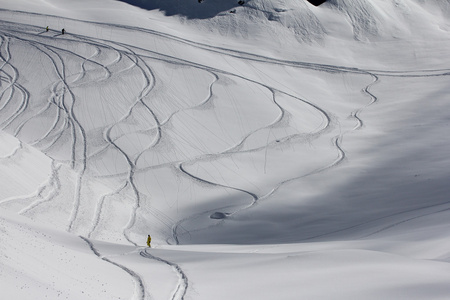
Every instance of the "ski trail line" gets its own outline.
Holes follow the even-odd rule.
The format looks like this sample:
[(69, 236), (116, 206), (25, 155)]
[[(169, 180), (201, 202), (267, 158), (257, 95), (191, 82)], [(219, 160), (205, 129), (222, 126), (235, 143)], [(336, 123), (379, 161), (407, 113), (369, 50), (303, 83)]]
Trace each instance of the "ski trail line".
[(111, 260), (106, 257), (101, 255), (90, 240), (89, 239), (82, 236), (79, 236), (82, 240), (86, 242), (93, 253), (98, 257), (106, 262), (107, 262), (117, 267), (118, 267), (129, 274), (132, 278), (135, 284), (135, 289), (133, 295), (131, 299), (136, 300), (145, 300), (145, 287), (141, 277), (136, 273), (132, 270), (122, 265)]
[[(6, 53), (6, 58), (1, 57), (4, 63), (1, 68), (2, 73), (4, 73), (8, 79), (8, 84), (6, 87), (5, 91), (11, 89), (10, 95), (3, 105), (1, 106), (0, 110), (6, 107), (12, 101), (14, 94), (14, 89), (17, 89), (21, 95), (21, 99), (19, 104), (15, 111), (5, 120), (1, 123), (2, 129), (4, 129), (12, 124), (12, 122), (26, 110), (29, 104), (30, 96), (29, 92), (21, 85), (17, 83), (19, 76), (19, 72), (17, 68), (10, 63), (12, 56), (10, 48), (10, 38), (7, 36), (4, 49)], [(7, 65), (11, 69), (12, 75), (9, 74), (4, 70)], [(1, 32), (6, 35), (6, 32), (0, 31)], [(1, 78), (4, 80), (4, 77)], [(2, 94), (3, 97), (3, 91)]]
[(145, 251), (140, 251), (140, 255), (143, 257), (161, 262), (171, 267), (178, 277), (178, 283), (175, 289), (171, 298), (171, 300), (183, 300), (187, 292), (187, 291), (189, 284), (188, 278), (184, 272), (179, 265), (148, 253), (147, 249), (143, 250)]
[(91, 238), (91, 236), (96, 229), (100, 221), (101, 215), (103, 209), (104, 201), (105, 203), (107, 197), (111, 197), (112, 196), (117, 195), (126, 187), (127, 183), (124, 183), (123, 185), (116, 190), (104, 195), (98, 200), (94, 214), (94, 218), (93, 219), (91, 228), (88, 233), (88, 238)]
[(377, 234), (395, 227), (407, 222), (420, 218), (439, 213), (447, 211), (450, 211), (450, 208), (447, 208), (436, 211), (434, 211), (419, 215), (408, 218), (401, 221), (396, 222), (386, 226), (363, 237), (360, 239), (364, 239)]
[[(127, 181), (130, 185), (134, 194), (135, 202), (132, 207), (132, 211), (128, 222), (123, 230), (123, 235), (129, 242), (135, 246), (137, 246), (137, 244), (131, 240), (128, 231), (135, 225), (137, 211), (140, 206), (140, 193), (134, 181), (134, 176), (136, 169), (136, 160), (134, 160), (121, 148), (115, 143), (111, 137), (111, 132), (114, 126), (125, 120), (133, 113), (133, 109), (139, 104), (142, 104), (147, 110), (158, 126), (158, 136), (156, 140), (156, 144), (160, 140), (161, 134), (160, 123), (155, 114), (148, 105), (144, 101), (144, 99), (150, 92), (154, 88), (155, 78), (150, 68), (143, 60), (136, 56), (136, 67), (138, 67), (142, 74), (144, 80), (144, 84), (137, 98), (128, 110), (126, 114), (104, 131), (103, 135), (106, 142), (111, 145), (121, 153), (127, 162), (128, 166), (128, 170)], [(144, 67), (139, 66), (139, 59), (144, 65)]]
[(376, 75), (371, 73), (367, 73), (373, 78), (373, 81), (362, 90), (362, 92), (369, 96), (371, 100), (366, 106), (362, 107), (351, 113), (351, 117), (355, 118), (357, 120), (357, 124), (353, 129), (353, 130), (357, 130), (361, 129), (364, 125), (364, 123), (360, 116), (359, 116), (362, 112), (365, 109), (372, 105), (378, 101), (378, 99), (374, 94), (370, 92), (370, 88), (379, 81), (379, 77)]
[[(183, 163), (178, 163), (178, 168), (181, 172), (189, 177), (194, 180), (210, 185), (217, 187), (220, 187), (237, 191), (249, 195), (252, 199), (251, 203), (245, 206), (246, 207), (250, 207), (252, 206), (258, 201), (259, 197), (255, 194), (249, 191), (238, 188), (233, 187), (224, 185), (217, 183), (212, 182), (201, 178), (194, 175), (185, 170), (182, 164)], [(177, 245), (179, 244), (178, 233), (177, 231), (181, 224), (186, 221), (192, 218), (193, 216), (190, 217), (182, 220), (181, 220), (175, 224), (174, 225), (172, 229), (172, 237), (175, 242)], [(201, 215), (208, 212), (203, 212), (199, 214)], [(239, 209), (238, 211), (239, 211), (243, 209)], [(232, 214), (233, 214), (237, 212), (233, 212)]]
[[(365, 225), (373, 224), (376, 222), (387, 219), (392, 217), (404, 215), (405, 214), (423, 210), (430, 209), (437, 207), (446, 205), (450, 205), (450, 201), (439, 204), (428, 205), (404, 211), (398, 212), (385, 216), (380, 217), (370, 220), (365, 221), (361, 223), (344, 228), (339, 229), (329, 232), (309, 237), (302, 240), (302, 242), (311, 240), (319, 238), (333, 234), (342, 232), (361, 227)], [(365, 238), (374, 234), (408, 221), (414, 219), (425, 216), (445, 211), (450, 210), (450, 208), (447, 208), (415, 217), (405, 219), (405, 220), (389, 225), (374, 233), (371, 233), (365, 236), (360, 238)]]
[[(72, 154), (71, 165), (74, 170), (76, 162), (77, 129), (81, 135), (82, 155), (80, 172), (79, 170), (75, 186), (75, 193), (72, 213), (69, 219), (68, 231), (71, 232), (78, 214), (81, 198), (82, 181), (86, 170), (87, 152), (86, 135), (85, 131), (75, 114), (74, 109), (76, 99), (75, 95), (70, 88), (68, 83), (66, 81), (65, 69), (66, 67), (64, 61), (60, 55), (53, 50), (46, 48), (58, 57), (62, 67), (61, 72), (58, 72), (58, 76), (63, 84), (63, 91), (62, 100), (64, 109), (67, 113), (72, 125), (72, 135), (73, 139), (72, 144)], [(69, 96), (69, 108), (66, 107), (65, 99), (64, 95), (67, 93)]]
[[(57, 196), (59, 191), (61, 187), (61, 184), (59, 179), (58, 172), (62, 165), (55, 166), (55, 161), (52, 161), (51, 169), (52, 171), (50, 178), (46, 184), (41, 188), (38, 194), (38, 199), (32, 203), (28, 206), (19, 211), (19, 214), (24, 214), (44, 203), (48, 202), (52, 200)], [(43, 195), (44, 189), (48, 189), (47, 195)]]

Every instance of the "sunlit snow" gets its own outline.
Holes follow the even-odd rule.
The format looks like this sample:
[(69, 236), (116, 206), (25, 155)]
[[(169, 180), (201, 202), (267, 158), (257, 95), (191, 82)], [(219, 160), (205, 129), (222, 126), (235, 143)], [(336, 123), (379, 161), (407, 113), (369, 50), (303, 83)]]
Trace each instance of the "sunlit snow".
[[(250, 0), (240, 4), (234, 0), (168, 0), (164, 1), (106, 0), (0, 0), (0, 299), (424, 299), (450, 299), (450, 141), (447, 137), (450, 123), (450, 0), (431, 1), (413, 0), (329, 0), (317, 7), (304, 0)], [(151, 249), (145, 244), (149, 233), (153, 239)]]

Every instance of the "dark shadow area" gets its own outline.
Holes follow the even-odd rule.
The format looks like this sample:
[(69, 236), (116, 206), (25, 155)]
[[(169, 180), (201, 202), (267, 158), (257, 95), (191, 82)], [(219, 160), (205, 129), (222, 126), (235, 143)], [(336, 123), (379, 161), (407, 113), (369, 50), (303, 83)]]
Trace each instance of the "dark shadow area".
[(172, 16), (177, 15), (184, 16), (190, 19), (202, 19), (211, 18), (221, 13), (228, 13), (236, 7), (244, 5), (246, 1), (243, 3), (238, 0), (165, 0), (117, 0), (143, 9), (150, 10), (159, 10), (164, 12), (168, 16)]
[(307, 0), (308, 2), (315, 6), (318, 6), (326, 2), (328, 0)]

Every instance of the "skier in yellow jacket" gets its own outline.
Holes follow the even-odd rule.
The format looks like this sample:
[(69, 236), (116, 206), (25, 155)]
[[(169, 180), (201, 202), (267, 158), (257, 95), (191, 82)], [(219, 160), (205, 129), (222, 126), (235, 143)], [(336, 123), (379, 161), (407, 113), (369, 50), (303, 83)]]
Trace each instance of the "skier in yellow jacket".
[(148, 235), (147, 242), (148, 247), (151, 247), (151, 237), (152, 236)]

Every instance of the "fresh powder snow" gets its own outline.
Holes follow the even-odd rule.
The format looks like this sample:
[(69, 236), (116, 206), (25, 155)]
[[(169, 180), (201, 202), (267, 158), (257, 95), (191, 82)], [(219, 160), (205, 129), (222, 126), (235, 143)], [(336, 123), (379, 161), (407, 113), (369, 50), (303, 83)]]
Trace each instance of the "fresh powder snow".
[[(450, 0), (330, 0), (326, 1), (270, 0), (141, 0), (0, 0), (0, 299), (8, 299), (320, 299), (450, 299), (450, 141), (447, 137), (450, 123)], [(149, 234), (152, 238), (151, 247), (145, 245)]]

